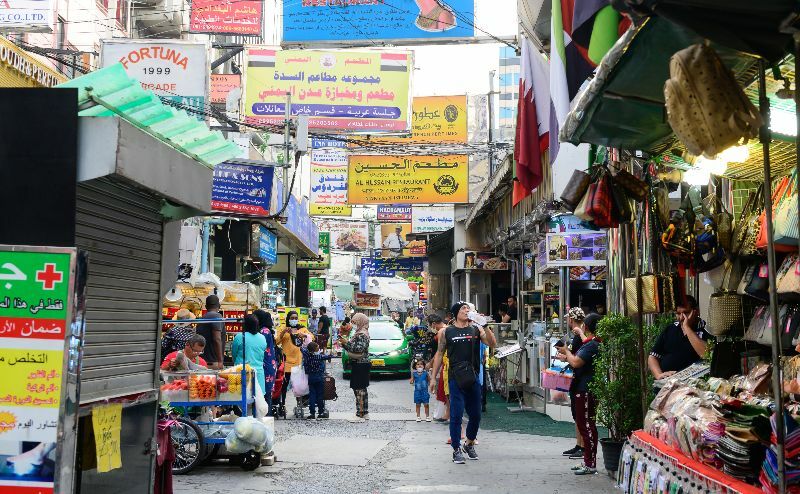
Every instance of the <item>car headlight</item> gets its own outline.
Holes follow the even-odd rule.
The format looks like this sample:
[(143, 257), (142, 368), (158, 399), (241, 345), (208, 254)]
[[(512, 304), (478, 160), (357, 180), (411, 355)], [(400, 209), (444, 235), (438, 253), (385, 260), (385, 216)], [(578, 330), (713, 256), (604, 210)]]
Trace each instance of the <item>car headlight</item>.
[(407, 351), (402, 349), (401, 350), (397, 350), (390, 352), (389, 352), (388, 356), (393, 357), (395, 357), (408, 352)]

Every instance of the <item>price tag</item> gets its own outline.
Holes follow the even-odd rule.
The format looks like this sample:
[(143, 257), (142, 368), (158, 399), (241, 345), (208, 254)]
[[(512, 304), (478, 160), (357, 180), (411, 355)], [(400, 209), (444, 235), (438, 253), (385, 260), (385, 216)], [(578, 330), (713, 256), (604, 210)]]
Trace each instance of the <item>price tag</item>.
[(759, 268), (759, 274), (758, 272), (759, 277), (763, 278), (767, 278), (768, 276), (768, 265), (766, 264), (761, 264)]

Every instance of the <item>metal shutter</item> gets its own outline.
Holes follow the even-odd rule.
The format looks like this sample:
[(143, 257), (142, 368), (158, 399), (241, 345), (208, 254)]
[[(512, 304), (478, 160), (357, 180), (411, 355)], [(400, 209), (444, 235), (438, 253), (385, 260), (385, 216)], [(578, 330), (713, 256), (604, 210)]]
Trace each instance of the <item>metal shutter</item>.
[(108, 397), (125, 395), (154, 389), (158, 354), (160, 303), (160, 282), (163, 226), (159, 199), (155, 196), (112, 179), (97, 179), (79, 184), (77, 194), (76, 242), (78, 247), (89, 251), (88, 281), (86, 305), (86, 330), (81, 377), (81, 404)]

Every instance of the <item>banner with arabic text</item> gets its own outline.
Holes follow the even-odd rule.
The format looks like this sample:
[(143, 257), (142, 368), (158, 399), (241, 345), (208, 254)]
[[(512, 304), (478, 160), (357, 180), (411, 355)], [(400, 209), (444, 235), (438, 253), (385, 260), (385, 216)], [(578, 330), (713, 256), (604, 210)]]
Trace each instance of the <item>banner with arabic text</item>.
[(195, 33), (246, 35), (260, 36), (262, 31), (262, 14), (263, 2), (256, 0), (192, 0), (190, 14), (190, 32)]
[(455, 226), (455, 212), (453, 206), (414, 206), (412, 210), (412, 233), (431, 233), (447, 231)]
[(348, 163), (346, 150), (342, 148), (320, 148), (313, 149), (311, 155), (310, 214), (315, 215), (348, 216), (352, 215), (352, 207), (348, 204), (347, 195), (347, 185)]
[(414, 97), (412, 102), (411, 129), (411, 137), (397, 138), (388, 137), (372, 140), (376, 143), (418, 144), (422, 143), (445, 144), (466, 144), (468, 139), (467, 98), (464, 94), (459, 96), (434, 96)]
[(414, 156), (365, 155), (349, 156), (348, 191), (348, 200), (350, 204), (452, 204), (468, 202), (469, 184), (469, 161), (467, 155)]
[(367, 276), (380, 277), (393, 277), (399, 272), (421, 272), (424, 268), (424, 263), (428, 258), (361, 258), (361, 267), (362, 273)]

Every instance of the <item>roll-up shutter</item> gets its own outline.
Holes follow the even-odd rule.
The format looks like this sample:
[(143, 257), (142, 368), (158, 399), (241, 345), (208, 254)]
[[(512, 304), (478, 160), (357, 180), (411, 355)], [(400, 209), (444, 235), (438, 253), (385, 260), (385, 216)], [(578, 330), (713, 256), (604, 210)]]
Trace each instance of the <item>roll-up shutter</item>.
[(76, 238), (77, 246), (89, 252), (88, 283), (86, 303), (86, 330), (81, 379), (81, 404), (108, 397), (125, 395), (154, 389), (158, 355), (160, 299), (160, 280), (163, 228), (159, 199), (153, 195), (112, 179), (97, 179), (79, 184), (78, 188)]

